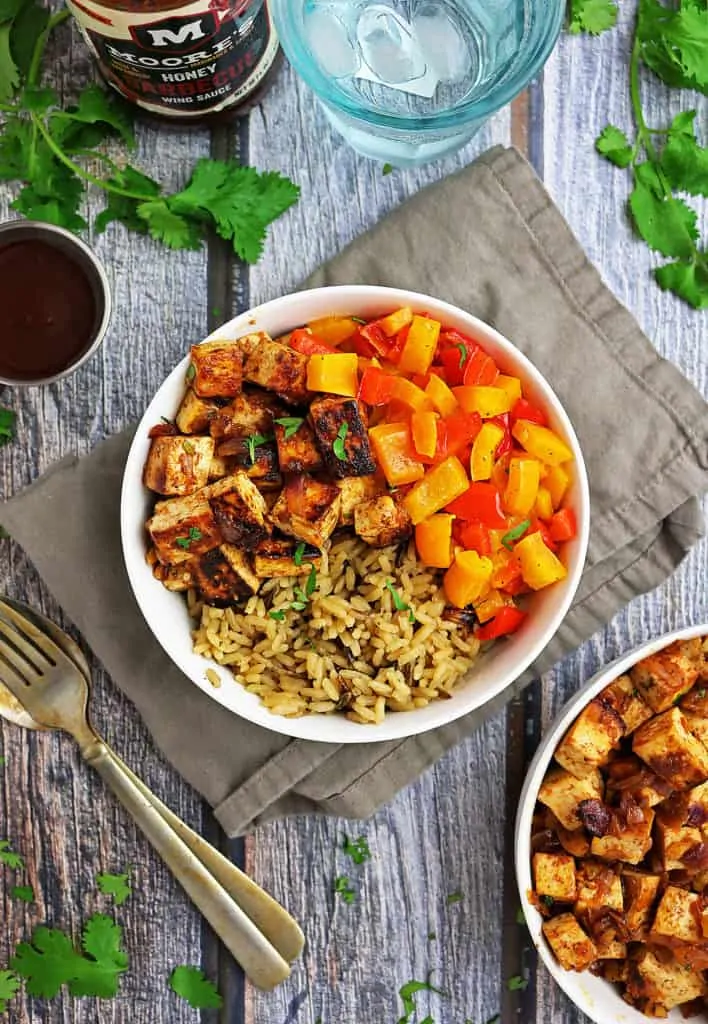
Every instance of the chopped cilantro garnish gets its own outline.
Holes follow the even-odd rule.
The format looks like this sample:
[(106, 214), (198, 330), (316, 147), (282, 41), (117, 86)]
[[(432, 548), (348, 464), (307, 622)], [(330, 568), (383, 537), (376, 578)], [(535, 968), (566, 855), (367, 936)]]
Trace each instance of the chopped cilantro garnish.
[(350, 886), (348, 876), (340, 876), (335, 879), (334, 890), (335, 893), (340, 895), (345, 903), (352, 904), (356, 898), (356, 891)]
[(272, 435), (255, 434), (248, 437), (246, 440), (251, 464), (255, 464), (256, 459), (255, 450), (257, 446), (261, 445), (273, 440)]
[(367, 839), (363, 836), (350, 840), (348, 836), (344, 835), (342, 848), (345, 854), (349, 856), (355, 864), (361, 864), (370, 859), (371, 854)]
[(275, 423), (284, 427), (284, 439), (286, 440), (293, 436), (298, 430), (304, 421), (304, 418), (300, 417), (284, 417), (273, 420)]
[(293, 559), (296, 566), (299, 567), (302, 565), (302, 561), (306, 546), (304, 542), (299, 542), (294, 553)]
[(528, 985), (528, 979), (518, 975), (516, 975), (509, 978), (507, 982), (508, 991), (522, 991), (526, 989)]
[(460, 342), (454, 346), (460, 351), (458, 368), (461, 369), (466, 361), (468, 356), (468, 352), (467, 347), (464, 343)]
[(307, 578), (305, 586), (305, 596), (309, 599), (317, 588), (317, 575), (315, 566), (312, 562), (310, 565), (310, 571)]
[(193, 381), (196, 375), (196, 368), (194, 364), (190, 363), (187, 369), (186, 374), (186, 380), (189, 384)]
[(555, 900), (553, 896), (546, 894), (541, 896), (541, 900), (548, 909), (554, 906)]
[(277, 610), (271, 609), (268, 613), (269, 617), (274, 620), (279, 621), (283, 621), (285, 617), (285, 612), (282, 610)]
[(408, 611), (410, 621), (415, 622), (416, 621), (414, 612), (407, 603), (403, 600), (394, 586), (392, 581), (390, 579), (385, 581), (385, 585), (391, 594), (393, 600), (395, 611)]
[(509, 531), (502, 537), (501, 541), (504, 547), (508, 550), (512, 550), (513, 542), (514, 542), (524, 535), (531, 525), (531, 522), (528, 518)]
[(189, 536), (176, 538), (175, 544), (185, 550), (189, 550), (192, 542), (200, 540), (203, 536), (201, 531), (195, 527), (190, 527), (188, 535)]
[(348, 424), (344, 421), (340, 426), (336, 437), (332, 445), (333, 454), (341, 461), (346, 461), (346, 457), (345, 440), (348, 433)]

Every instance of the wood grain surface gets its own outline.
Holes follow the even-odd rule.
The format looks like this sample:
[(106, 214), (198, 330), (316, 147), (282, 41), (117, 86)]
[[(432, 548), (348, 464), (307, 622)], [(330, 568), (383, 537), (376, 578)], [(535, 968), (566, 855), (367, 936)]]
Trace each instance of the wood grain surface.
[[(115, 1001), (15, 999), (6, 1018), (14, 1024), (216, 1024), (394, 1024), (403, 1013), (397, 989), (408, 980), (429, 977), (446, 995), (419, 995), (417, 1020), (429, 1014), (437, 1024), (484, 1024), (500, 1013), (503, 1024), (584, 1024), (585, 1020), (537, 965), (516, 915), (517, 904), (510, 839), (524, 770), (544, 728), (567, 697), (601, 665), (649, 637), (683, 624), (707, 620), (708, 546), (704, 541), (663, 588), (634, 602), (602, 632), (365, 823), (302, 817), (268, 824), (244, 841), (226, 844), (201, 801), (159, 755), (133, 709), (94, 663), (93, 705), (96, 722), (132, 767), (189, 823), (218, 842), (303, 923), (307, 948), (288, 982), (269, 995), (245, 986), (239, 973), (131, 823), (61, 735), (29, 734), (0, 722), (0, 834), (24, 854), (38, 899), (29, 908), (9, 898), (9, 872), (0, 884), (0, 966), (35, 923), (46, 922), (78, 934), (83, 918), (111, 904), (96, 891), (95, 873), (133, 867), (135, 894), (117, 913), (133, 963)], [(116, 309), (111, 330), (99, 355), (69, 380), (53, 387), (3, 392), (0, 401), (18, 412), (18, 441), (0, 450), (0, 489), (10, 496), (63, 454), (85, 451), (138, 416), (169, 368), (209, 327), (253, 304), (294, 289), (311, 270), (421, 187), (455, 170), (494, 143), (514, 143), (526, 151), (571, 225), (612, 289), (629, 307), (658, 347), (708, 395), (708, 318), (658, 290), (648, 273), (654, 258), (631, 235), (623, 214), (627, 177), (598, 158), (591, 143), (606, 120), (629, 126), (626, 75), (630, 10), (622, 10), (620, 27), (596, 40), (562, 37), (542, 76), (513, 107), (499, 113), (459, 155), (426, 168), (383, 176), (380, 167), (356, 155), (332, 134), (309, 93), (286, 66), (262, 103), (230, 130), (179, 132), (140, 126), (137, 160), (169, 185), (179, 185), (198, 156), (233, 152), (262, 169), (281, 169), (302, 186), (301, 202), (273, 227), (262, 263), (248, 271), (230, 260), (221, 245), (198, 253), (173, 253), (115, 226), (93, 242), (111, 277)], [(3, 539), (0, 543), (0, 588), (67, 624), (20, 549)], [(177, 963), (201, 964), (218, 980), (226, 1001), (223, 1012), (199, 1015), (167, 990), (166, 977)], [(84, 48), (67, 25), (52, 56), (53, 79), (67, 97), (90, 72)], [(341, 850), (342, 835), (367, 836), (373, 859), (354, 866)], [(656, 86), (647, 107), (653, 121), (667, 120), (677, 109)], [(358, 897), (349, 905), (332, 891), (339, 875), (347, 875)], [(529, 983), (524, 991), (510, 992), (507, 979), (521, 973)], [(1, 189), (0, 216), (8, 216), (9, 191)]]

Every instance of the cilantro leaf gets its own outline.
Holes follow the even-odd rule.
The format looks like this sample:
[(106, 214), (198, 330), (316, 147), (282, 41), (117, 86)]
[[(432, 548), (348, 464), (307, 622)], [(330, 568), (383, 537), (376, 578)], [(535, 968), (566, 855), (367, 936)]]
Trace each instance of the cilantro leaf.
[(345, 903), (350, 904), (354, 902), (356, 898), (356, 892), (350, 885), (349, 880), (347, 876), (340, 876), (335, 879), (334, 888), (334, 892), (342, 897), (342, 899)]
[(20, 74), (11, 54), (10, 45), (10, 34), (12, 26), (11, 21), (0, 25), (0, 101), (6, 102), (12, 99), (20, 82)]
[(297, 567), (301, 567), (306, 545), (305, 546), (305, 542), (300, 541), (296, 547), (293, 558), (294, 563)]
[(28, 111), (36, 113), (44, 113), (50, 108), (57, 105), (58, 101), (58, 97), (54, 89), (43, 87), (31, 87), (27, 86), (23, 91), (21, 99), (23, 108)]
[(270, 618), (276, 621), (283, 621), (285, 617), (285, 612), (282, 610), (277, 610), (271, 609), (268, 613)]
[(344, 835), (342, 848), (344, 853), (351, 858), (354, 863), (360, 865), (371, 858), (371, 852), (366, 837), (361, 836), (351, 841), (348, 836)]
[(11, 971), (5, 970), (0, 970), (0, 1013), (4, 1013), (7, 1008), (7, 1002), (12, 999), (20, 988), (20, 980)]
[(708, 308), (708, 251), (698, 254), (698, 258), (689, 262), (679, 261), (663, 265), (655, 269), (654, 273), (659, 286), (664, 290), (669, 290), (673, 292), (697, 309)]
[(568, 30), (572, 34), (577, 34), (581, 32), (586, 32), (597, 35), (615, 25), (618, 13), (618, 9), (614, 0), (570, 0)]
[(190, 1006), (196, 1009), (220, 1008), (223, 1004), (223, 1000), (213, 983), (205, 977), (204, 973), (197, 967), (183, 965), (175, 968), (170, 975), (169, 982), (170, 987), (175, 993), (188, 1002)]
[(638, 9), (637, 36), (642, 61), (668, 85), (679, 88), (690, 88), (708, 92), (708, 62), (705, 55), (708, 44), (708, 18), (706, 14), (706, 4), (700, 0), (696, 3), (684, 0), (676, 6), (666, 6), (658, 0), (640, 0)]
[[(69, 123), (76, 122), (87, 124), (102, 124), (111, 128), (129, 148), (133, 148), (135, 144), (132, 118), (128, 105), (96, 84), (91, 84), (84, 88), (79, 97), (77, 105), (68, 107), (66, 111), (56, 116)], [(64, 138), (62, 143), (66, 145), (68, 139)]]
[(293, 436), (298, 430), (304, 421), (304, 417), (283, 417), (274, 420), (275, 423), (284, 427), (284, 439), (286, 440)]
[(349, 428), (347, 422), (343, 422), (340, 426), (336, 437), (332, 444), (332, 450), (337, 459), (341, 461), (346, 461), (347, 456), (346, 455), (345, 440), (347, 436)]
[(404, 1015), (398, 1020), (397, 1024), (409, 1024), (413, 1015), (416, 1011), (416, 1004), (413, 996), (422, 991), (428, 991), (443, 996), (448, 994), (435, 987), (429, 981), (423, 981), (411, 980), (402, 985), (399, 991), (399, 995), (403, 1003)]
[(12, 410), (0, 406), (0, 446), (5, 444), (14, 439), (16, 422), (16, 413)]
[[(110, 223), (116, 221), (121, 223), (130, 230), (145, 234), (148, 230), (147, 222), (138, 214), (139, 201), (110, 191), (106, 193), (106, 207), (95, 217), (94, 226), (96, 231), (101, 234)], [(108, 179), (108, 183), (130, 192), (139, 192), (147, 196), (157, 197), (160, 193), (160, 184), (129, 165)]]
[(132, 888), (129, 882), (130, 871), (120, 874), (110, 874), (112, 873), (98, 874), (96, 877), (97, 884), (102, 894), (113, 896), (115, 905), (120, 906), (126, 902), (132, 892)]
[(13, 870), (22, 870), (25, 866), (24, 858), (19, 854), (13, 851), (8, 840), (0, 840), (0, 863), (8, 867)]
[(528, 986), (528, 979), (518, 975), (516, 975), (509, 978), (507, 982), (507, 987), (509, 991), (524, 991)]
[(697, 213), (683, 201), (665, 193), (656, 169), (652, 163), (646, 162), (635, 166), (635, 185), (628, 201), (636, 229), (649, 246), (665, 255), (689, 259), (695, 251), (694, 241), (698, 235), (696, 227)]
[(391, 174), (393, 170), (393, 166), (390, 162), (385, 162), (382, 167), (382, 175), (386, 176)]
[(16, 885), (11, 887), (10, 892), (11, 897), (22, 901), (28, 903), (32, 902), (34, 899), (34, 891), (32, 885)]
[(29, 0), (29, 2), (24, 2), (13, 20), (10, 36), (10, 47), (13, 59), (22, 78), (27, 79), (36, 43), (40, 36), (47, 27), (50, 17), (49, 9), (36, 0)]
[(0, 0), (0, 23), (12, 22), (21, 9), (25, 1), (26, 0)]
[(456, 892), (449, 893), (446, 899), (447, 905), (453, 905), (457, 903), (462, 901), (464, 897), (463, 893), (459, 891), (454, 891)]
[(164, 198), (157, 198), (137, 204), (137, 215), (144, 220), (151, 236), (171, 248), (197, 250), (201, 248), (203, 239), (201, 225), (176, 213)]
[(609, 123), (602, 131), (595, 141), (595, 147), (598, 152), (611, 162), (620, 167), (626, 167), (632, 162), (633, 150), (624, 132)]
[(68, 983), (77, 976), (82, 958), (74, 949), (70, 939), (60, 931), (40, 926), (34, 930), (31, 941), (18, 944), (14, 955), (10, 961), (10, 968), (26, 980), (26, 988), (29, 995), (45, 998), (52, 998), (57, 995), (63, 985)]
[(708, 147), (701, 147), (696, 140), (693, 126), (697, 111), (691, 110), (682, 113), (675, 118), (669, 131), (667, 142), (661, 155), (661, 167), (669, 183), (674, 189), (694, 195), (708, 196)]

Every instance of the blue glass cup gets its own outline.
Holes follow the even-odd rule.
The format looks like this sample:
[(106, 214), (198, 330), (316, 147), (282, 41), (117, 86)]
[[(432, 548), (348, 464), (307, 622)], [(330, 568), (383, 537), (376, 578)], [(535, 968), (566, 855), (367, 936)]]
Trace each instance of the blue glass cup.
[(330, 0), (269, 0), (271, 15), (285, 53), (298, 74), (315, 93), (333, 127), (358, 151), (368, 157), (402, 167), (415, 166), (444, 156), (462, 147), (494, 112), (513, 100), (541, 70), (559, 35), (566, 8), (563, 0)]

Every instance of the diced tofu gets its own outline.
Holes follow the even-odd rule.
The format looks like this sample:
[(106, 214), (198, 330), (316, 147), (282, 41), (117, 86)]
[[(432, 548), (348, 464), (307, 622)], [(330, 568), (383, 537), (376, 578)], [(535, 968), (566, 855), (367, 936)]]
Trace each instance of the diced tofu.
[(211, 461), (214, 453), (214, 441), (208, 437), (183, 437), (179, 435), (167, 435), (153, 438), (143, 472), (143, 482), (150, 490), (163, 495), (186, 495), (197, 491), (207, 483)]
[(339, 521), (340, 525), (351, 525), (354, 521), (355, 508), (361, 503), (384, 492), (386, 488), (384, 483), (376, 474), (368, 476), (354, 477), (345, 477), (335, 482), (340, 491), (341, 500)]
[(633, 736), (633, 751), (658, 775), (670, 782), (675, 789), (684, 790), (708, 780), (708, 749), (688, 730), (685, 718), (680, 708), (674, 707), (643, 724)]
[(156, 503), (152, 516), (147, 522), (146, 526), (155, 546), (160, 561), (167, 564), (174, 564), (187, 561), (210, 550), (221, 543), (222, 537), (206, 496), (205, 489), (191, 495), (161, 501)]
[(591, 855), (609, 861), (624, 861), (630, 864), (636, 865), (642, 860), (652, 846), (651, 831), (655, 814), (653, 810), (644, 807), (645, 820), (636, 824), (627, 825), (618, 836), (610, 834), (600, 837), (594, 836), (591, 843)]
[(680, 870), (684, 868), (682, 858), (687, 851), (702, 841), (702, 835), (698, 828), (687, 826), (679, 826), (668, 824), (661, 820), (657, 820), (655, 828), (655, 847), (661, 859), (661, 866), (664, 871)]
[(627, 961), (623, 959), (622, 961), (604, 960), (602, 964), (600, 973), (603, 978), (609, 982), (615, 984), (620, 984), (625, 983), (628, 977), (629, 969)]
[(629, 735), (652, 716), (653, 711), (643, 699), (637, 688), (629, 675), (622, 675), (602, 691), (601, 697), (614, 709), (623, 721), (625, 728), (625, 735)]
[(306, 402), (309, 394), (306, 384), (308, 357), (279, 342), (270, 340), (262, 340), (244, 359), (243, 375), (245, 379), (277, 394), (287, 403), (296, 405)]
[(609, 763), (606, 769), (607, 781), (607, 800), (612, 803), (616, 801), (615, 796), (624, 792), (630, 793), (640, 805), (651, 807), (657, 805), (667, 797), (668, 786), (653, 773), (649, 771), (636, 755), (631, 754), (624, 757), (619, 757)]
[(570, 903), (575, 900), (576, 890), (576, 881), (575, 862), (573, 857), (564, 854), (536, 853), (533, 858), (534, 888), (540, 897), (549, 897), (555, 901)]
[(272, 394), (252, 390), (240, 393), (218, 411), (210, 420), (209, 429), (212, 436), (218, 439), (243, 438), (259, 435), (264, 437), (273, 436), (273, 416), (278, 417), (284, 414), (284, 408)]
[(223, 544), (220, 550), (230, 566), (252, 593), (256, 593), (260, 587), (261, 581), (255, 574), (248, 556), (245, 552), (231, 544)]
[(316, 472), (322, 468), (322, 458), (315, 441), (314, 430), (304, 418), (295, 431), (279, 423), (274, 424), (275, 439), (277, 447), (280, 468), (283, 473), (297, 473)]
[(577, 899), (574, 909), (576, 915), (581, 916), (602, 910), (603, 908), (621, 912), (624, 906), (624, 901), (621, 877), (605, 863), (589, 859), (581, 862), (577, 872)]
[(566, 970), (583, 971), (597, 958), (597, 950), (594, 943), (581, 927), (574, 915), (569, 912), (557, 916), (543, 922), (542, 928), (544, 935), (561, 966)]
[(271, 520), (282, 532), (303, 540), (317, 548), (322, 548), (336, 527), (339, 519), (340, 495), (336, 485), (316, 480), (303, 473), (289, 481), (270, 513)]
[(708, 718), (702, 714), (688, 711), (682, 708), (684, 716), (688, 729), (704, 746), (708, 747)]
[(583, 824), (578, 812), (580, 802), (587, 799), (603, 799), (603, 782), (598, 770), (579, 779), (559, 767), (549, 770), (539, 791), (538, 798), (541, 803), (550, 808), (564, 827), (571, 831), (582, 828)]
[(688, 794), (688, 818), (703, 823), (708, 821), (708, 781), (692, 789)]
[(676, 641), (657, 653), (641, 660), (630, 671), (632, 680), (654, 712), (659, 713), (671, 707), (680, 697), (691, 689), (698, 676), (698, 665), (693, 648), (680, 641)]
[(579, 830), (571, 831), (565, 828), (558, 822), (555, 827), (555, 830), (561, 845), (566, 852), (577, 858), (585, 857), (589, 853), (590, 847), (590, 842), (585, 833)]
[(261, 578), (308, 575), (313, 564), (317, 570), (321, 567), (322, 557), (321, 552), (313, 546), (307, 545), (298, 566), (295, 561), (294, 556), (299, 543), (295, 540), (275, 538), (270, 538), (261, 542), (254, 553), (254, 570), (257, 577)]
[(241, 389), (243, 372), (243, 353), (237, 342), (230, 340), (207, 341), (191, 347), (191, 365), (195, 369), (191, 385), (199, 398), (235, 396)]
[(708, 717), (708, 686), (699, 681), (699, 685), (696, 686), (683, 697), (680, 703), (682, 710), (689, 712), (701, 714)]
[(195, 585), (207, 604), (221, 605), (231, 603), (251, 593), (240, 577), (233, 569), (219, 547), (215, 548), (194, 561), (194, 577)]
[(211, 482), (232, 474), (237, 467), (236, 467), (234, 458), (215, 455), (211, 461), (209, 469), (209, 481)]
[(391, 495), (383, 494), (360, 503), (354, 510), (354, 527), (356, 534), (373, 547), (383, 547), (403, 542), (411, 536), (413, 528), (411, 518), (404, 506)]
[(256, 352), (264, 343), (269, 343), (273, 340), (267, 332), (263, 331), (256, 331), (240, 337), (236, 340), (237, 346), (241, 349), (244, 361), (245, 363), (246, 358)]
[(625, 898), (627, 927), (633, 939), (637, 940), (642, 938), (646, 935), (653, 912), (653, 907), (659, 888), (661, 879), (659, 875), (650, 874), (637, 870), (625, 868), (622, 873), (622, 880)]
[(634, 1002), (645, 999), (669, 1009), (705, 995), (705, 984), (701, 975), (697, 972), (687, 971), (685, 967), (673, 962), (663, 962), (649, 948), (644, 948), (631, 963), (627, 985), (627, 993)]
[(666, 942), (670, 945), (676, 940), (687, 943), (699, 943), (702, 937), (698, 921), (701, 897), (697, 894), (675, 886), (669, 885), (664, 892), (657, 907), (653, 923), (649, 933), (649, 941), (661, 944)]
[(266, 520), (267, 508), (263, 497), (256, 486), (243, 471), (239, 470), (232, 475), (224, 478), (209, 486), (208, 491), (208, 500), (224, 541), (240, 548), (245, 551), (253, 551), (264, 538), (271, 532)]
[(218, 413), (220, 408), (219, 404), (212, 400), (201, 398), (197, 395), (192, 388), (188, 388), (178, 411), (175, 421), (178, 429), (184, 434), (201, 434), (208, 433), (211, 419)]
[(704, 940), (708, 938), (708, 907), (704, 906), (701, 910), (700, 915), (700, 927), (702, 936)]
[(570, 773), (580, 778), (589, 772), (606, 764), (612, 751), (617, 748), (624, 733), (624, 724), (618, 713), (601, 697), (593, 700), (585, 707), (561, 741), (555, 752), (555, 760)]
[(193, 569), (190, 561), (172, 565), (166, 565), (159, 562), (154, 565), (153, 570), (153, 574), (168, 590), (176, 592), (184, 592), (195, 585)]
[(319, 397), (312, 402), (310, 408), (310, 418), (325, 468), (330, 476), (339, 479), (352, 476), (358, 477), (371, 475), (377, 468), (371, 451), (363, 406), (355, 399), (347, 398)]
[(627, 944), (616, 938), (597, 942), (597, 958), (601, 960), (624, 960), (627, 955)]

